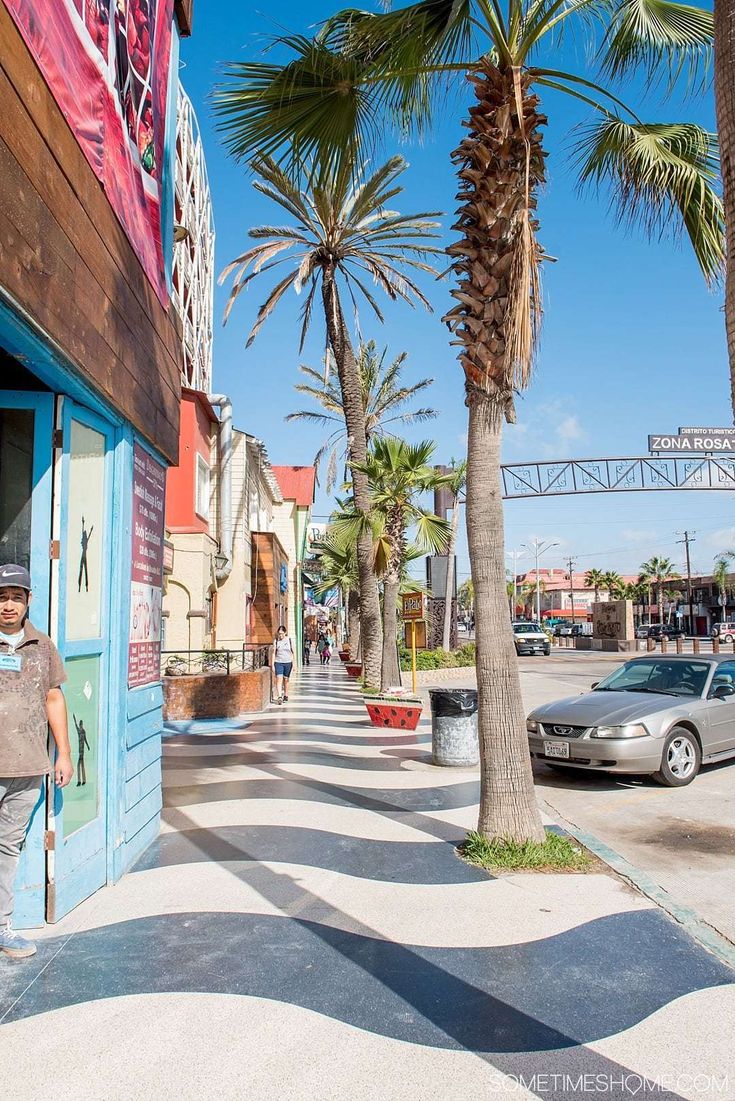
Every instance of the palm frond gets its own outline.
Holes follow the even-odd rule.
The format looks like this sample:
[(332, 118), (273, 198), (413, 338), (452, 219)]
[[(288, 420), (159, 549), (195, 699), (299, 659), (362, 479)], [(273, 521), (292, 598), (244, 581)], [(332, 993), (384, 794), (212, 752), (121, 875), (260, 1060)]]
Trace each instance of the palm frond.
[(712, 12), (704, 9), (668, 0), (624, 0), (614, 7), (602, 46), (600, 58), (602, 71), (614, 79), (619, 79), (636, 70), (646, 71), (650, 80), (656, 80), (663, 72), (668, 73), (672, 85), (686, 69), (691, 81), (708, 72), (711, 64), (714, 33)]
[(667, 230), (679, 233), (681, 222), (690, 240), (696, 257), (707, 283), (716, 282), (721, 274), (724, 258), (724, 215), (721, 199), (715, 190), (718, 164), (716, 137), (694, 124), (630, 124), (614, 116), (588, 127), (576, 150), (582, 181), (609, 184), (621, 221), (641, 224), (648, 235), (661, 235)]

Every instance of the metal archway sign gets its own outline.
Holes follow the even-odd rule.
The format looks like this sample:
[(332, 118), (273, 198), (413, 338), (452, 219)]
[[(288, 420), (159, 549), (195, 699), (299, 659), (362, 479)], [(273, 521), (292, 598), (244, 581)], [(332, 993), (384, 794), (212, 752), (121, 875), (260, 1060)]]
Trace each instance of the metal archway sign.
[(503, 464), (501, 468), (503, 499), (535, 498), (562, 495), (619, 492), (702, 490), (717, 490), (735, 492), (735, 457), (705, 456), (677, 456), (653, 457), (649, 455), (625, 458), (576, 459), (529, 463)]

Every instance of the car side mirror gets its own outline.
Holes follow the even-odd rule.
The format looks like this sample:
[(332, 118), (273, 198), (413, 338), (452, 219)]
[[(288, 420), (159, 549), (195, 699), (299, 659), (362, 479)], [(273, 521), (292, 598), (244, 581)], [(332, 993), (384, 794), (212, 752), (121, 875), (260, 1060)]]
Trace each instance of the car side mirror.
[(600, 682), (598, 681), (594, 682), (590, 686), (593, 690), (597, 688)]
[(715, 699), (729, 699), (735, 696), (735, 687), (727, 684), (722, 684), (716, 686), (710, 694), (710, 698)]

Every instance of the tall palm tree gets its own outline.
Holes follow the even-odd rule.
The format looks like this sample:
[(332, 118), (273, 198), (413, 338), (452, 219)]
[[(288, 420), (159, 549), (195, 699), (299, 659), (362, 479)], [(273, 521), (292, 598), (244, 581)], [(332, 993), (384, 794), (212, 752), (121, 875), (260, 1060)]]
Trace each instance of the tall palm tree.
[[(311, 322), (316, 293), (321, 292), (329, 348), (336, 364), (349, 443), (348, 460), (352, 473), (356, 508), (367, 515), (370, 507), (370, 492), (366, 476), (355, 467), (367, 459), (367, 433), (360, 372), (342, 307), (340, 284), (354, 303), (361, 297), (381, 322), (384, 316), (365, 280), (371, 278), (390, 299), (431, 306), (408, 272), (418, 271), (437, 274), (425, 258), (437, 252), (434, 214), (402, 215), (385, 206), (403, 190), (397, 180), (406, 166), (403, 159), (395, 156), (374, 172), (359, 171), (349, 160), (333, 171), (310, 171), (300, 187), (268, 156), (261, 156), (253, 165), (256, 189), (288, 212), (293, 222), (286, 226), (265, 226), (251, 229), (248, 236), (258, 242), (235, 259), (224, 271), (219, 282), (233, 275), (233, 284), (225, 315), (226, 320), (240, 293), (255, 279), (286, 265), (258, 312), (248, 338), (248, 347), (289, 288), (306, 294), (301, 313), (301, 349)], [(381, 623), (378, 587), (372, 567), (372, 548), (368, 534), (362, 532), (357, 548), (364, 673), (367, 684), (378, 686), (381, 659)]]
[(594, 601), (596, 604), (599, 600), (600, 589), (604, 587), (604, 572), (597, 568), (591, 568), (585, 575), (585, 584), (588, 588), (592, 587), (594, 591)]
[(372, 505), (371, 516), (366, 520), (358, 515), (337, 521), (335, 526), (342, 536), (349, 540), (367, 522), (371, 522), (371, 534), (375, 536), (376, 522), (379, 529), (379, 552), (376, 566), (383, 578), (383, 649), (381, 675), (381, 689), (386, 690), (400, 681), (397, 647), (397, 603), (403, 573), (409, 550), (408, 529), (412, 529), (412, 544), (423, 552), (441, 553), (446, 549), (449, 536), (449, 524), (419, 505), (421, 494), (448, 483), (448, 476), (438, 473), (429, 463), (436, 447), (432, 440), (413, 445), (394, 437), (374, 439), (366, 462), (359, 469), (368, 477), (371, 488)]
[(652, 556), (649, 560), (643, 563), (640, 568), (640, 580), (651, 585), (655, 585), (657, 590), (658, 622), (662, 625), (664, 621), (663, 614), (664, 588), (666, 582), (670, 580), (679, 580), (680, 576), (674, 569), (672, 561), (667, 557)]
[(716, 116), (720, 145), (722, 188), (727, 238), (725, 292), (725, 322), (730, 372), (732, 413), (735, 424), (735, 0), (714, 0), (714, 60)]
[(717, 170), (714, 138), (696, 125), (642, 122), (611, 90), (590, 79), (590, 73), (564, 73), (555, 68), (562, 29), (597, 35), (597, 58), (603, 77), (627, 77), (637, 67), (653, 74), (669, 61), (674, 73), (709, 49), (712, 38), (712, 14), (666, 0), (472, 0), (418, 0), (408, 6), (379, 14), (350, 9), (329, 20), (314, 39), (285, 35), (278, 42), (290, 55), (285, 64), (258, 61), (230, 64), (217, 101), (233, 152), (250, 156), (257, 148), (288, 159), (358, 157), (394, 120), (402, 129), (428, 130), (437, 96), (443, 100), (453, 75), (472, 93), (463, 138), (452, 156), (459, 178), (459, 240), (448, 248), (458, 285), (446, 320), (458, 345), (469, 411), (467, 505), (468, 544), (476, 597), (478, 705), (482, 782), (478, 830), (485, 835), (540, 840), (544, 835), (534, 791), (512, 631), (506, 617), (502, 497), (499, 482), (502, 422), (515, 420), (514, 394), (529, 384), (541, 314), (539, 267), (546, 255), (538, 241), (537, 197), (545, 176), (539, 91), (575, 96), (598, 113), (598, 122), (586, 129), (577, 156), (583, 180), (609, 183), (626, 220), (638, 217), (655, 232), (673, 221), (684, 226), (706, 278), (715, 279), (723, 257), (722, 206), (713, 188)]
[[(458, 606), (471, 612), (474, 607), (474, 586), (471, 578), (467, 578), (458, 588)], [(515, 609), (513, 609), (512, 615), (515, 616)]]
[(452, 517), (450, 527), (450, 533), (446, 551), (447, 559), (444, 618), (443, 623), (442, 644), (443, 650), (449, 650), (451, 643), (451, 634), (456, 546), (459, 522), (460, 505), (464, 502), (463, 493), (466, 487), (467, 463), (463, 460), (456, 464), (453, 459), (450, 474), (450, 479), (446, 485), (452, 497)]
[[(360, 345), (357, 358), (362, 387), (362, 398), (365, 411), (365, 433), (368, 444), (374, 435), (382, 436), (394, 434), (393, 427), (405, 426), (435, 418), (439, 413), (431, 408), (405, 409), (406, 405), (433, 383), (434, 379), (424, 378), (415, 383), (403, 383), (401, 375), (408, 353), (403, 351), (387, 366), (386, 361), (387, 348), (378, 354), (375, 341)], [(326, 491), (331, 493), (337, 480), (339, 460), (346, 460), (348, 440), (341, 389), (332, 377), (307, 366), (301, 366), (300, 371), (310, 381), (296, 385), (295, 390), (312, 398), (324, 411), (301, 410), (287, 415), (286, 421), (304, 420), (326, 426), (330, 431), (313, 460), (318, 476), (321, 463), (327, 457)]]
[(716, 558), (713, 573), (713, 579), (719, 590), (721, 611), (721, 622), (727, 622), (727, 585), (729, 577), (729, 559), (733, 556), (731, 551), (730, 553), (721, 555)]

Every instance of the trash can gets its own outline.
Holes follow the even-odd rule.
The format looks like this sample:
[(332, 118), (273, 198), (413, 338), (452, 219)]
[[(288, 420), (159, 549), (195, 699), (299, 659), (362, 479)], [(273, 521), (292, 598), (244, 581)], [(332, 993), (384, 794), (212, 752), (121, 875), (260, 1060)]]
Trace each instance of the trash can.
[(479, 763), (479, 751), (477, 721), (477, 691), (472, 689), (430, 689), (432, 724), (432, 762), (441, 766), (467, 767)]

